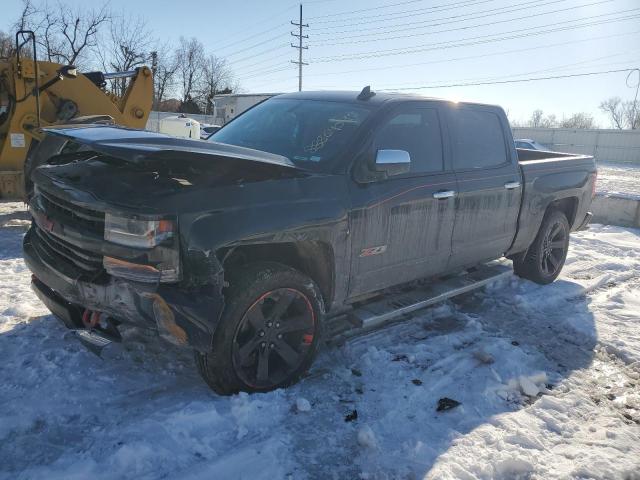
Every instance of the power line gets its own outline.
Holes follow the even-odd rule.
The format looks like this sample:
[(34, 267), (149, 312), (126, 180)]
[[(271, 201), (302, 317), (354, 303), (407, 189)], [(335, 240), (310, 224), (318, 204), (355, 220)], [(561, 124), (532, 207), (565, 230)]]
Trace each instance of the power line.
[[(640, 10), (639, 8), (622, 11), (609, 13), (545, 25), (480, 36), (471, 37), (443, 42), (420, 44), (413, 46), (383, 50), (379, 50), (334, 56), (322, 57), (315, 60), (314, 63), (321, 63), (379, 57), (392, 55), (396, 55), (416, 53), (426, 51), (462, 47), (490, 43), (514, 39), (541, 35), (591, 26), (635, 19), (638, 15), (628, 16), (575, 25), (566, 25), (567, 23), (581, 21), (611, 15), (634, 12)], [(564, 25), (560, 27), (543, 30), (539, 28), (551, 27), (557, 25)], [(527, 33), (522, 33), (530, 30), (534, 31)], [(500, 37), (495, 37), (498, 35), (504, 35)], [(466, 42), (456, 44), (455, 42)]]
[[(315, 46), (332, 46), (357, 43), (366, 43), (371, 41), (384, 40), (390, 40), (458, 31), (466, 30), (505, 23), (568, 11), (575, 9), (613, 2), (615, 0), (600, 0), (595, 2), (584, 4), (553, 10), (548, 10), (523, 16), (493, 21), (485, 23), (479, 23), (441, 30), (431, 30), (424, 32), (411, 33), (394, 36), (388, 35), (398, 32), (405, 32), (408, 30), (420, 30), (439, 26), (459, 23), (489, 17), (531, 9), (527, 6), (510, 10), (501, 9), (497, 14), (494, 10), (489, 10), (484, 14), (462, 19), (453, 20), (436, 23), (423, 21), (419, 22), (413, 22), (405, 24), (406, 28), (385, 31), (380, 29), (373, 33), (366, 33), (353, 35), (349, 35), (349, 39), (365, 37), (373, 37), (381, 35), (386, 35), (382, 38), (369, 38), (360, 40), (321, 42), (312, 44)], [(533, 2), (536, 7), (540, 7), (565, 2), (568, 0), (552, 0), (544, 3)], [(412, 27), (410, 25), (421, 25)]]
[[(325, 18), (337, 16), (354, 13), (366, 12), (371, 11), (372, 6), (370, 8), (355, 10), (344, 12), (333, 13), (308, 17), (308, 19), (314, 20), (320, 18)], [(374, 7), (377, 8), (390, 8), (396, 6), (404, 5), (412, 3), (416, 3), (425, 0), (408, 0), (402, 2)]]
[(287, 44), (283, 44), (276, 48), (272, 47), (254, 54), (229, 62), (229, 65), (236, 65), (243, 62), (248, 61), (254, 61), (262, 55), (266, 54), (271, 53), (277, 50), (284, 50), (285, 46), (287, 48), (291, 47)]
[(283, 31), (281, 33), (275, 36), (268, 38), (270, 39), (263, 40), (257, 43), (243, 48), (239, 50), (233, 52), (229, 54), (224, 54), (224, 58), (229, 58), (257, 47), (263, 46), (268, 43), (277, 40), (282, 40), (283, 36)]
[[(509, 10), (501, 7), (487, 10), (477, 11), (444, 17), (434, 18), (427, 20), (422, 20), (396, 24), (387, 24), (383, 27), (379, 26), (375, 26), (363, 28), (351, 28), (347, 30), (323, 32), (316, 32), (314, 29), (314, 34), (321, 36), (330, 36), (334, 37), (341, 34), (356, 32), (366, 32), (375, 31), (381, 33), (394, 33), (397, 31), (404, 31), (406, 27), (410, 27), (413, 25), (422, 25), (422, 27), (416, 27), (411, 29), (420, 28), (427, 26), (435, 26), (450, 23), (455, 23), (470, 20), (477, 18), (483, 18), (483, 16), (475, 16), (481, 13), (486, 13), (499, 11), (501, 13), (508, 13), (521, 9)], [(552, 3), (559, 3), (569, 1), (567, 0), (555, 0), (551, 2), (540, 4), (538, 0), (528, 0), (528, 1), (516, 4), (512, 4), (507, 8), (519, 7), (524, 5), (543, 6)], [(450, 20), (452, 19), (460, 19), (455, 22), (446, 22), (433, 25), (436, 22), (443, 20)], [(359, 26), (363, 23), (358, 23), (351, 26)], [(354, 35), (356, 37), (365, 35)], [(390, 28), (395, 30), (386, 30)], [(461, 18), (463, 17), (471, 17), (469, 18)]]
[[(503, 32), (471, 37), (467, 37), (463, 39), (432, 43), (427, 43), (410, 46), (383, 50), (376, 50), (368, 52), (363, 52), (324, 57), (320, 57), (317, 61), (326, 61), (329, 59), (338, 59), (367, 58), (370, 56), (378, 56), (375, 54), (380, 54), (389, 53), (393, 54), (407, 51), (410, 49), (416, 49), (424, 47), (428, 47), (453, 43), (457, 41), (463, 41), (483, 39), (499, 35), (503, 35), (521, 32), (531, 31), (538, 32), (540, 28), (551, 27), (581, 21), (607, 16), (615, 15), (640, 10), (637, 8), (628, 10), (607, 13), (559, 22), (538, 26), (531, 27)], [(439, 33), (446, 33), (455, 29), (447, 29), (436, 32)]]
[[(288, 24), (282, 22), (281, 24), (263, 31), (261, 31), (239, 40), (235, 40), (226, 44), (223, 44), (216, 47), (217, 49), (221, 49), (223, 50), (229, 47), (252, 39), (264, 34), (269, 33)], [(262, 25), (272, 19), (278, 17), (287, 12), (295, 5), (291, 5), (280, 11), (260, 21), (243, 27), (246, 30), (256, 25)]]
[[(284, 60), (282, 58), (284, 54), (280, 55), (280, 53), (277, 57), (266, 58), (262, 61), (254, 64), (241, 67), (240, 72), (243, 75), (251, 75), (255, 73), (258, 73), (278, 67), (282, 67), (284, 65), (289, 65), (288, 59)], [(271, 63), (256, 68), (256, 66), (266, 62), (271, 61)], [(278, 58), (278, 61), (273, 62), (274, 58)], [(286, 48), (291, 48), (288, 44)]]
[[(640, 30), (626, 33), (594, 37), (590, 38), (566, 42), (554, 43), (521, 49), (516, 49), (486, 54), (479, 54), (441, 60), (435, 60), (424, 62), (420, 62), (409, 64), (394, 65), (361, 69), (321, 73), (311, 73), (310, 76), (317, 76), (336, 75), (352, 73), (359, 73), (367, 71), (374, 71), (395, 68), (400, 68), (433, 64), (490, 57), (512, 53), (517, 53), (539, 49), (556, 47), (571, 44), (582, 43), (586, 41), (590, 41), (617, 37), (640, 33)], [(267, 62), (281, 56), (278, 55), (274, 57), (269, 57), (257, 63), (253, 63), (249, 66), (250, 70), (241, 75), (244, 78), (251, 78), (269, 73), (287, 71), (287, 68), (279, 68), (280, 62), (268, 65), (262, 68), (254, 69), (258, 64)], [(458, 45), (446, 45), (442, 48), (450, 48), (455, 47)], [(570, 28), (577, 28), (590, 25), (577, 25)], [(253, 60), (256, 56), (252, 56), (242, 60)], [(536, 29), (540, 27), (532, 27)], [(234, 61), (231, 65), (235, 65)]]
[[(474, 59), (478, 59), (550, 48), (618, 37), (638, 34), (640, 31), (632, 31), (618, 34), (598, 36), (576, 40), (552, 43), (519, 49), (514, 49), (503, 51), (450, 58), (405, 64), (388, 65), (363, 69), (344, 70), (338, 71), (307, 74), (313, 77), (321, 76), (336, 75), (393, 69), (404, 68), (434, 64), (455, 62)], [(281, 62), (277, 62), (258, 69), (252, 69), (258, 64), (254, 63), (250, 66), (251, 70), (243, 73), (241, 77), (245, 79), (254, 78), (258, 76), (274, 73), (288, 71), (288, 68), (279, 68)], [(276, 57), (269, 57), (258, 63), (264, 63), (280, 56)], [(448, 48), (452, 46), (446, 46), (443, 48)]]
[(248, 41), (265, 34), (270, 33), (276, 30), (287, 26), (287, 23), (282, 23), (274, 27), (257, 33), (245, 38), (220, 46), (215, 47), (218, 50), (223, 50), (232, 46)]
[(478, 54), (460, 57), (405, 64), (390, 65), (339, 71), (306, 74), (310, 76), (342, 75), (352, 73), (358, 73), (371, 71), (388, 70), (427, 65), (460, 61), (498, 56), (515, 53), (519, 53), (568, 45), (612, 38), (640, 33), (640, 30), (618, 34), (600, 36), (556, 43), (547, 44), (519, 49), (515, 49), (484, 54)]
[[(235, 66), (248, 60), (252, 60), (250, 64), (237, 67), (237, 68), (242, 69), (247, 69), (253, 70), (255, 66), (277, 59), (282, 59), (285, 55), (285, 49), (287, 56), (290, 51), (290, 44), (283, 44), (276, 48), (271, 48), (270, 50), (263, 52), (258, 55), (249, 56), (242, 59), (230, 62), (230, 65), (235, 65)], [(277, 52), (283, 52), (276, 55), (266, 56), (261, 56), (266, 53), (275, 53)], [(256, 61), (257, 58), (261, 58), (262, 60)]]
[(301, 2), (299, 8), (299, 23), (291, 22), (292, 25), (299, 27), (298, 33), (291, 32), (291, 36), (298, 38), (298, 45), (291, 44), (291, 47), (298, 49), (298, 61), (291, 61), (291, 63), (298, 65), (298, 91), (302, 91), (302, 73), (303, 65), (308, 65), (308, 63), (303, 62), (303, 58), (302, 55), (304, 50), (310, 48), (307, 46), (303, 46), (303, 39), (309, 39), (308, 35), (303, 35), (303, 28), (307, 28), (310, 26), (307, 24), (303, 24), (303, 7)]
[[(379, 21), (395, 20), (399, 18), (405, 18), (409, 16), (415, 16), (415, 13), (420, 12), (424, 13), (429, 12), (438, 12), (447, 11), (460, 8), (493, 2), (497, 0), (465, 0), (459, 2), (440, 5), (405, 11), (383, 13), (377, 14), (367, 14), (367, 18), (371, 18), (388, 17), (384, 20), (373, 20), (369, 21), (363, 20), (361, 15), (356, 17), (330, 20), (320, 21), (314, 21), (313, 24), (328, 24), (335, 23), (356, 22), (356, 24), (380, 22)], [(336, 28), (341, 28), (349, 25), (340, 25), (332, 26), (320, 27), (325, 29)], [(367, 12), (371, 12), (370, 8)]]
[[(473, 82), (495, 81), (545, 73), (559, 74), (563, 71), (574, 69), (579, 66), (600, 61), (604, 59), (626, 55), (630, 53), (636, 54), (636, 51), (629, 51), (616, 54), (608, 55), (572, 63), (559, 65), (551, 67), (510, 74), (506, 74), (466, 78), (462, 78), (454, 80), (440, 80), (428, 81), (427, 85), (435, 85), (452, 83)], [(614, 62), (609, 62), (592, 65), (588, 68), (608, 67), (622, 64), (627, 65), (631, 62), (639, 61), (637, 58)], [(416, 81), (399, 84), (395, 84), (394, 88), (398, 88), (404, 86), (415, 85)]]
[(437, 85), (421, 86), (394, 88), (390, 88), (376, 89), (380, 91), (400, 91), (442, 88), (459, 87), (502, 84), (530, 82), (535, 81), (581, 77), (607, 74), (625, 72), (629, 72), (635, 69), (633, 66), (628, 68), (602, 71), (590, 72), (551, 76), (526, 78), (524, 79), (517, 79), (497, 81), (458, 83)]
[[(444, 30), (423, 32), (404, 35), (392, 36), (385, 36), (383, 39), (351, 40), (344, 42), (322, 43), (316, 44), (319, 46), (333, 46), (357, 43), (367, 43), (378, 40), (389, 40), (444, 33), (466, 30), (512, 22), (514, 21), (539, 17), (571, 10), (578, 8), (593, 6), (614, 1), (615, 0), (601, 0), (596, 2), (560, 9), (542, 12), (535, 14), (531, 14), (519, 17), (459, 27)], [(428, 27), (436, 26), (451, 23), (457, 23), (461, 20), (441, 23), (440, 24), (430, 25)], [(540, 4), (540, 6), (561, 2), (566, 0), (554, 0), (545, 4)], [(496, 14), (487, 14), (475, 18), (494, 16)], [(354, 37), (364, 36), (362, 35), (356, 35)], [(520, 10), (527, 9), (522, 7)]]

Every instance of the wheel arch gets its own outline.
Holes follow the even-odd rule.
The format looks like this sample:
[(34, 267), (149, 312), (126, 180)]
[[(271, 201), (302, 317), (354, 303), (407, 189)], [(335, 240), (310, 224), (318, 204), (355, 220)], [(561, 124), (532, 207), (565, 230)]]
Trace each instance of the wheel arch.
[(557, 199), (549, 203), (547, 207), (545, 212), (545, 216), (554, 211), (560, 211), (566, 215), (570, 228), (573, 228), (576, 219), (576, 215), (578, 210), (579, 201), (578, 197), (575, 196), (565, 197), (566, 198)]
[(226, 278), (233, 278), (234, 272), (250, 264), (263, 261), (280, 263), (295, 269), (306, 275), (314, 281), (319, 288), (326, 306), (330, 305), (334, 297), (334, 285), (335, 265), (333, 248), (328, 243), (320, 241), (301, 241), (297, 242), (268, 243), (242, 245), (221, 249), (217, 255), (222, 265)]

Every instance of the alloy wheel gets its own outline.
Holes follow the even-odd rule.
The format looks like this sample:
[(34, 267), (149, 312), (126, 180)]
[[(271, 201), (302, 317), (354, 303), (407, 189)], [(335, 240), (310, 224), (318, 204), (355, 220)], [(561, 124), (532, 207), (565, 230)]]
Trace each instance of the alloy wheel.
[(234, 337), (232, 355), (235, 372), (242, 381), (253, 388), (268, 389), (284, 382), (298, 371), (308, 357), (309, 350), (312, 346), (316, 330), (316, 320), (314, 311), (310, 301), (302, 292), (291, 288), (280, 288), (264, 294), (248, 308), (239, 324)]

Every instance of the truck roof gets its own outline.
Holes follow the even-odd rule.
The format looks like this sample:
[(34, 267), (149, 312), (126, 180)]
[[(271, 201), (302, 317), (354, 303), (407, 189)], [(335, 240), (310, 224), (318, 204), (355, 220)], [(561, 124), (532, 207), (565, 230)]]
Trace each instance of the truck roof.
[(501, 108), (500, 106), (473, 102), (458, 102), (453, 100), (423, 96), (422, 95), (393, 92), (375, 92), (375, 95), (365, 100), (358, 100), (359, 91), (305, 91), (303, 92), (288, 93), (277, 96), (280, 98), (285, 98), (332, 101), (341, 102), (367, 103), (378, 105), (388, 102), (422, 101), (426, 100), (447, 103), (451, 103), (463, 105), (474, 105), (485, 106), (495, 108)]

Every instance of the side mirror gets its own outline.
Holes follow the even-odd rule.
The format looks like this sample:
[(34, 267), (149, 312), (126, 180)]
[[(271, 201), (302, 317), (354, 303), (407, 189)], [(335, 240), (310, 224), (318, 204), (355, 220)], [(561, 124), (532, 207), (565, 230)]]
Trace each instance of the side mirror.
[(393, 176), (402, 174), (410, 171), (411, 161), (410, 155), (407, 151), (401, 150), (382, 149), (377, 151), (375, 165), (375, 170), (378, 172), (384, 172), (388, 176)]

